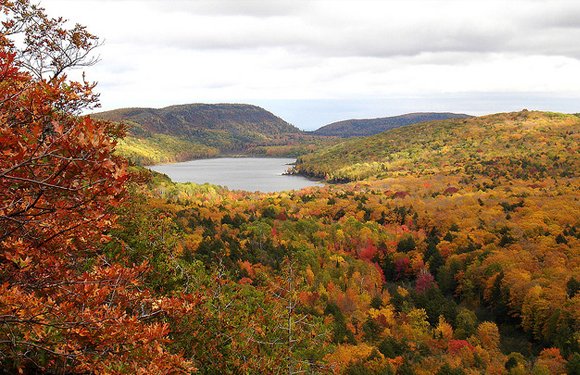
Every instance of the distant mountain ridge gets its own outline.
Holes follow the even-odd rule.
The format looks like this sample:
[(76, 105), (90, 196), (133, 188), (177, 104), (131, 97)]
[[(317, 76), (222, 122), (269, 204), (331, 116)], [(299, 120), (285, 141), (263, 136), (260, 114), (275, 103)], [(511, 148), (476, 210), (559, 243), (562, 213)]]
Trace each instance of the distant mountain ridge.
[(315, 135), (330, 136), (336, 136), (346, 138), (350, 137), (367, 136), (378, 134), (385, 131), (399, 127), (417, 123), (431, 121), (473, 117), (468, 115), (445, 112), (441, 113), (437, 112), (420, 112), (416, 113), (411, 113), (397, 116), (369, 119), (353, 119), (336, 122), (326, 125), (313, 132)]
[(93, 117), (128, 124), (129, 136), (121, 141), (118, 148), (120, 153), (138, 164), (152, 164), (187, 160), (194, 158), (215, 156), (219, 154), (240, 153), (259, 147), (281, 145), (287, 144), (289, 140), (301, 137), (303, 133), (299, 129), (261, 107), (245, 104), (183, 104), (158, 109), (150, 108), (124, 108), (93, 114)]
[(148, 165), (227, 155), (297, 156), (309, 153), (327, 145), (334, 144), (341, 138), (373, 135), (392, 128), (433, 120), (472, 117), (463, 114), (445, 113), (414, 113), (398, 116), (365, 120), (347, 120), (328, 125), (313, 132), (304, 132), (263, 108), (248, 104), (206, 104), (197, 103), (170, 106), (163, 108), (122, 108), (93, 114), (92, 117), (123, 123), (128, 126), (128, 136), (118, 142), (117, 152), (136, 164)]
[(247, 137), (255, 137), (259, 138), (288, 133), (300, 133), (299, 129), (280, 118), (260, 107), (246, 104), (183, 104), (158, 109), (150, 108), (125, 108), (99, 113), (93, 116), (113, 121), (129, 121), (140, 125), (138, 129), (133, 128), (129, 130), (136, 135), (141, 131), (171, 135), (177, 135), (189, 137), (195, 137), (204, 132), (212, 132), (226, 130), (232, 134)]

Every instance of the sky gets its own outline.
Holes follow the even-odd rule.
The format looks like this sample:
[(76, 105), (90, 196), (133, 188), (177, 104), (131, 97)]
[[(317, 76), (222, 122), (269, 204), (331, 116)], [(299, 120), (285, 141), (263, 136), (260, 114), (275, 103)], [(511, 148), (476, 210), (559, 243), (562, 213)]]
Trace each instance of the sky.
[(580, 111), (580, 0), (550, 0), (493, 1), (387, 0), (211, 0), (39, 0), (49, 15), (63, 17), (86, 26), (104, 42), (97, 52), (101, 62), (85, 69), (89, 80), (97, 81), (103, 110), (125, 107), (155, 107), (191, 103), (247, 103), (261, 106), (302, 129), (311, 130), (332, 122), (352, 118), (371, 118), (397, 115), (411, 112), (446, 111), (476, 115), (519, 110), (523, 108), (573, 113)]

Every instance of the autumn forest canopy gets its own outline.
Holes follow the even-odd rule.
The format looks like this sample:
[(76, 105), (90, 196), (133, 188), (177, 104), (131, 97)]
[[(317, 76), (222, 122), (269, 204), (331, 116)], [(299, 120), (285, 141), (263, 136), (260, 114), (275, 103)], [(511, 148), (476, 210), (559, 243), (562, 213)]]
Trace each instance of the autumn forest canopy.
[[(94, 83), (84, 77), (79, 81), (68, 78), (72, 69), (95, 65), (94, 50), (102, 43), (84, 27), (47, 16), (43, 9), (24, 0), (0, 1), (1, 20), (0, 37), (0, 373), (95, 374), (299, 374), (580, 374), (580, 330), (579, 115), (524, 110), (478, 117), (449, 114), (435, 121), (400, 124), (378, 135), (375, 127), (392, 126), (381, 119), (370, 123), (375, 128), (356, 131), (375, 135), (345, 139), (355, 134), (347, 121), (328, 129), (343, 134), (329, 137), (302, 132), (278, 117), (258, 107), (243, 105), (184, 105), (157, 110), (138, 108), (83, 115), (99, 105)], [(274, 193), (234, 191), (208, 184), (177, 183), (141, 165), (232, 153), (247, 155), (297, 155), (293, 172), (327, 181), (326, 186)]]

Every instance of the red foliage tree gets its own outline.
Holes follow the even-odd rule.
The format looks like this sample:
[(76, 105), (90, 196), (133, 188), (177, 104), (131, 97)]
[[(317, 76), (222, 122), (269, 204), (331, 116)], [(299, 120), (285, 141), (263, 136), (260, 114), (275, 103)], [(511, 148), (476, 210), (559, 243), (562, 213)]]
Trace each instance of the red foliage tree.
[(400, 279), (404, 277), (408, 274), (410, 265), (410, 261), (408, 257), (404, 257), (396, 258), (395, 261), (395, 267), (397, 278), (398, 279)]
[(466, 348), (469, 350), (473, 350), (473, 347), (468, 341), (464, 340), (450, 340), (448, 343), (448, 352), (452, 354), (457, 354), (461, 349)]
[(378, 251), (378, 248), (373, 244), (371, 240), (368, 240), (365, 246), (360, 250), (359, 255), (360, 258), (365, 260), (370, 261), (374, 258)]
[(416, 281), (416, 285), (415, 288), (418, 293), (423, 293), (425, 292), (435, 285), (435, 280), (434, 278), (429, 271), (425, 270), (422, 270), (417, 277)]
[[(92, 85), (86, 82), (70, 82), (63, 73), (67, 68), (92, 63), (87, 54), (97, 45), (97, 39), (80, 26), (66, 30), (64, 20), (48, 18), (41, 8), (30, 5), (27, 0), (0, 1), (0, 10), (3, 16), (0, 38), (0, 351), (0, 367), (13, 372), (63, 372), (134, 373), (140, 371), (164, 373), (188, 367), (182, 358), (163, 349), (168, 329), (165, 323), (151, 321), (162, 311), (147, 291), (139, 288), (138, 280), (146, 270), (146, 265), (125, 267), (106, 257), (100, 248), (108, 239), (105, 233), (116, 221), (110, 209), (122, 202), (126, 175), (124, 163), (113, 155), (116, 139), (124, 133), (119, 125), (76, 116), (80, 110), (97, 104)], [(17, 49), (10, 36), (22, 32), (25, 46)]]

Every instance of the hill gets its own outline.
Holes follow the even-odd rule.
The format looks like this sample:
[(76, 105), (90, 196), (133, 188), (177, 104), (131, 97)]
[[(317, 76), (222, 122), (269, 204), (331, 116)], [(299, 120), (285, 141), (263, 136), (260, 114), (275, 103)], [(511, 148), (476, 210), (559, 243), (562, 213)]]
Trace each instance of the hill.
[(367, 138), (349, 140), (301, 157), (295, 170), (300, 173), (323, 178), (332, 181), (349, 181), (370, 178), (384, 178), (410, 175), (421, 176), (435, 174), (454, 174), (463, 173), (468, 176), (483, 175), (490, 177), (510, 176), (516, 178), (540, 178), (548, 176), (567, 176), (578, 170), (578, 159), (573, 150), (578, 151), (578, 139), (577, 134), (580, 129), (580, 120), (577, 116), (553, 113), (521, 111), (523, 112), (498, 114), (476, 118), (447, 120), (415, 124), (395, 129)]
[[(578, 171), (578, 135), (580, 120), (577, 116), (525, 111), (476, 118), (412, 125), (367, 138), (350, 140), (303, 157), (300, 166), (331, 180), (367, 180), (268, 194), (231, 191), (209, 185), (175, 184), (163, 176), (153, 174), (148, 186), (140, 186), (143, 195), (132, 199), (129, 213), (122, 212), (119, 230), (113, 234), (121, 244), (130, 244), (131, 259), (152, 259), (152, 285), (168, 294), (188, 290), (197, 293), (201, 306), (182, 323), (175, 318), (172, 339), (205, 373), (277, 373), (291, 366), (304, 372), (321, 373), (324, 368), (340, 374), (577, 374), (579, 369), (580, 285)], [(290, 352), (278, 343), (291, 341), (300, 349)], [(157, 233), (160, 239), (152, 244), (151, 233)]]
[(314, 134), (326, 136), (336, 136), (345, 138), (352, 137), (374, 135), (385, 131), (391, 129), (416, 123), (423, 122), (456, 118), (467, 118), (472, 116), (463, 114), (447, 113), (436, 113), (429, 112), (425, 113), (412, 113), (398, 116), (370, 119), (354, 119), (335, 122), (322, 127), (315, 131)]
[(144, 132), (183, 136), (191, 138), (199, 137), (206, 135), (211, 139), (211, 134), (220, 134), (220, 130), (230, 132), (234, 139), (252, 139), (260, 140), (267, 139), (274, 135), (290, 133), (297, 133), (301, 131), (285, 121), (262, 108), (256, 106), (244, 104), (187, 104), (171, 106), (159, 109), (147, 108), (125, 108), (99, 113), (94, 116), (112, 121), (129, 121), (140, 125), (139, 127), (132, 129), (133, 134), (140, 135)]
[[(25, 0), (2, 3), (0, 115), (0, 367), (2, 374), (171, 374), (175, 373), (228, 374), (508, 374), (580, 374), (580, 210), (578, 169), (578, 116), (525, 111), (466, 120), (413, 125), (376, 136), (331, 147), (303, 160), (329, 179), (369, 179), (361, 181), (266, 194), (230, 190), (206, 184), (173, 183), (167, 177), (139, 167), (129, 167), (112, 153), (123, 134), (117, 123), (76, 116), (78, 110), (96, 104), (91, 84), (66, 80), (59, 69), (92, 65), (85, 57), (100, 42), (81, 25), (63, 27), (63, 18), (50, 18), (40, 7)], [(123, 147), (160, 153), (159, 157), (214, 150), (190, 138), (151, 131), (134, 122), (135, 135)], [(318, 137), (314, 141), (335, 142), (332, 137)], [(263, 151), (288, 147), (288, 136), (283, 144)], [(53, 80), (41, 78), (55, 69)]]
[(120, 143), (119, 151), (138, 164), (149, 164), (182, 160), (192, 158), (212, 156), (222, 153), (239, 153), (258, 147), (284, 145), (301, 136), (302, 131), (262, 108), (245, 104), (185, 104), (158, 109), (148, 108), (125, 108), (94, 114), (92, 117), (129, 124), (129, 136)]

